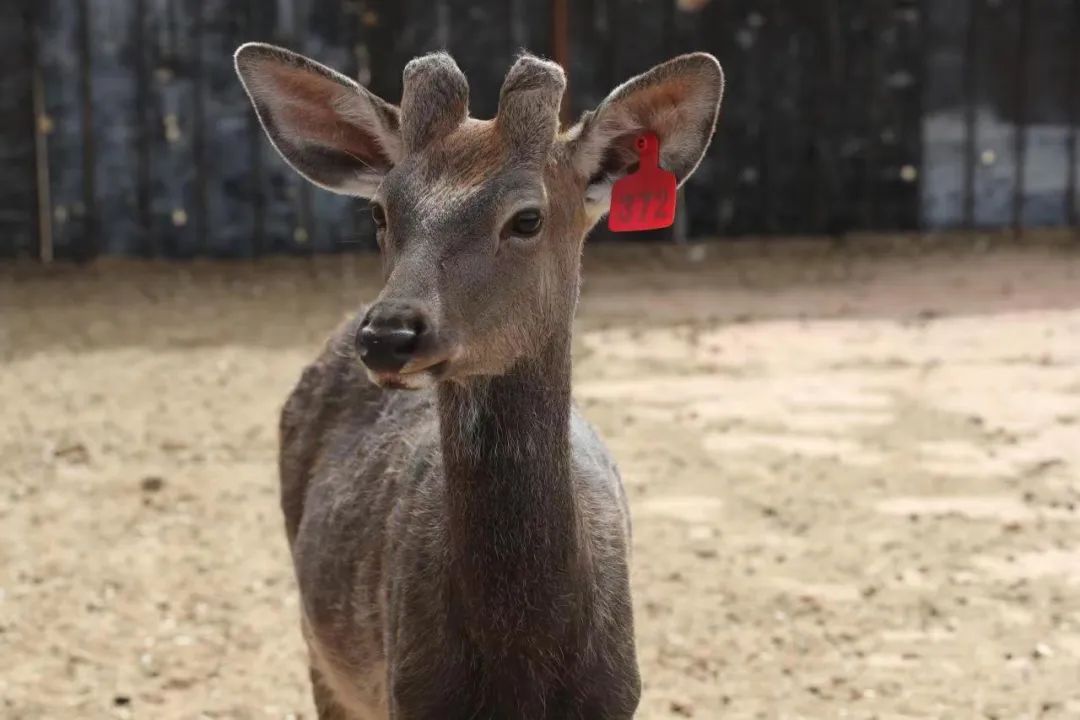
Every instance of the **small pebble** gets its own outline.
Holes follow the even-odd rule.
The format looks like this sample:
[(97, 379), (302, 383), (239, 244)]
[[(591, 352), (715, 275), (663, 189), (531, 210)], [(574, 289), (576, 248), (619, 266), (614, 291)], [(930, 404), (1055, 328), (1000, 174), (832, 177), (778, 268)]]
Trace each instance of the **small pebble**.
[(149, 492), (151, 493), (160, 491), (164, 486), (165, 482), (163, 478), (158, 476), (145, 476), (140, 483), (141, 489), (145, 492)]
[(672, 713), (680, 717), (694, 717), (694, 709), (693, 705), (686, 701), (671, 701), (670, 705), (670, 709)]

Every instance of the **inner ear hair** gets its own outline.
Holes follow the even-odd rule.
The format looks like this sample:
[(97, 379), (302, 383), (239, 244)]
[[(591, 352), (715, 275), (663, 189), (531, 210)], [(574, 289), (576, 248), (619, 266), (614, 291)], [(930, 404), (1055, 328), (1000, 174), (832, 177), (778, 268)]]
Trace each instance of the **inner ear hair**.
[(693, 172), (711, 140), (723, 92), (723, 73), (716, 59), (706, 53), (692, 53), (663, 63), (615, 88), (594, 112), (586, 113), (578, 124), (567, 132), (565, 139), (579, 175), (598, 181), (612, 172), (628, 171), (635, 159), (633, 141), (641, 132), (654, 131), (660, 139), (660, 165), (675, 174), (680, 184)]
[(641, 133), (626, 133), (615, 138), (604, 149), (595, 173), (589, 179), (590, 185), (616, 179), (621, 176), (635, 172), (639, 166), (639, 159), (636, 150), (636, 141)]
[(235, 55), (236, 69), (266, 134), (287, 163), (312, 182), (331, 191), (352, 195), (367, 195), (376, 187), (381, 178), (402, 156), (397, 108), (371, 93), (354, 81), (308, 58), (277, 47), (256, 42), (240, 46)]

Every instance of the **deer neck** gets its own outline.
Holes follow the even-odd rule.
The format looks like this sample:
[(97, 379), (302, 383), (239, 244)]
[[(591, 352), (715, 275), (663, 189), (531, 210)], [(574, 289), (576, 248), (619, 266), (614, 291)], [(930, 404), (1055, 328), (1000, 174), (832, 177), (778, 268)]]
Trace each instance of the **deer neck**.
[[(570, 330), (568, 326), (538, 357), (523, 361), (504, 375), (480, 379), (463, 384), (441, 383), (438, 400), (442, 446), (447, 483), (450, 549), (453, 571), (465, 611), (495, 633), (521, 631), (518, 625), (539, 622), (528, 613), (545, 613), (573, 602), (582, 557), (579, 540), (579, 514), (571, 480), (569, 426), (571, 407)], [(505, 627), (511, 617), (514, 627)]]

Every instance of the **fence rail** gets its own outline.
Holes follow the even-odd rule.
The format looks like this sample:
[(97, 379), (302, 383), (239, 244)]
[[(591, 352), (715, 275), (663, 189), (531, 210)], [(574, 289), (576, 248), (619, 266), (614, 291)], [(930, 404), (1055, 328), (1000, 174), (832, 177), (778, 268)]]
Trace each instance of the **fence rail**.
[(0, 255), (82, 260), (101, 254), (181, 257), (333, 252), (372, 247), (371, 228), (361, 203), (310, 188), (283, 164), (264, 140), (231, 67), (231, 51), (244, 40), (264, 40), (296, 49), (345, 72), (392, 101), (400, 97), (402, 67), (415, 53), (448, 48), (471, 80), (473, 114), (493, 115), (502, 76), (520, 47), (555, 58), (567, 67), (571, 82), (565, 116), (575, 117), (628, 77), (682, 51), (708, 50), (720, 57), (728, 76), (728, 94), (717, 139), (686, 191), (685, 226), (691, 236), (811, 233), (961, 227), (1020, 227), (1078, 224), (1080, 181), (1080, 0), (99, 0), (8, 0), (0, 10)]

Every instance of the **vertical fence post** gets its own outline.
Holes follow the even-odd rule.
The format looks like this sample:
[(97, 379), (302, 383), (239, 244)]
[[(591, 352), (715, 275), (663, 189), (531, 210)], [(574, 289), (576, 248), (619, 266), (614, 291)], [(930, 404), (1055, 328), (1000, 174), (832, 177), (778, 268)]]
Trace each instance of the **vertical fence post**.
[(551, 0), (551, 45), (553, 58), (567, 73), (567, 83), (560, 109), (561, 120), (565, 125), (571, 121), (572, 115), (570, 85), (573, 79), (569, 77), (570, 66), (569, 47), (569, 28), (567, 0)]
[[(224, 64), (235, 43), (248, 37), (280, 42), (350, 72), (370, 64), (372, 83), (394, 100), (402, 62), (430, 41), (471, 49), (476, 78), (488, 80), (499, 70), (482, 67), (489, 51), (529, 46), (547, 52), (571, 74), (559, 113), (564, 124), (621, 80), (677, 52), (707, 48), (720, 55), (732, 80), (714, 158), (681, 194), (680, 211), (673, 232), (676, 243), (692, 232), (843, 232), (852, 221), (869, 230), (913, 229), (925, 217), (932, 226), (1010, 227), (1017, 236), (1034, 224), (1067, 224), (1080, 232), (1080, 42), (1080, 0), (1034, 3), (1029, 0), (868, 0), (857, 8), (843, 0), (820, 0), (802, 7), (771, 0), (652, 5), (624, 0), (512, 0), (440, 0), (440, 15), (426, 18), (416, 7), (363, 0), (279, 0), (271, 4), (246, 0), (239, 14), (224, 0), (10, 0), (2, 10), (5, 68), (15, 67), (1, 78), (4, 140), (2, 178), (0, 255), (33, 254), (43, 261), (89, 259), (104, 251), (179, 256), (331, 251), (367, 231), (365, 223), (282, 168)], [(461, 37), (471, 26), (507, 36), (479, 45)], [(936, 221), (928, 213), (938, 195), (950, 206)], [(916, 35), (920, 24), (936, 34), (920, 43)], [(840, 107), (846, 93), (868, 101)], [(1053, 67), (1052, 90), (1037, 81)], [(1047, 165), (1047, 142), (1054, 143), (1053, 163)], [(937, 92), (930, 100), (919, 76)], [(1047, 43), (1047, 27), (1061, 33)]]
[[(1068, 71), (1067, 156), (1066, 203), (1067, 223), (1074, 228), (1079, 240), (1080, 238), (1080, 210), (1078, 206), (1078, 176), (1080, 160), (1078, 156), (1078, 123), (1080, 123), (1080, 42), (1073, 42)], [(1080, 0), (1073, 0), (1070, 22), (1070, 37), (1075, 38), (1080, 37)]]
[(99, 228), (95, 180), (96, 146), (93, 129), (92, 76), (93, 63), (91, 55), (90, 18), (89, 0), (80, 0), (78, 7), (79, 99), (81, 108), (80, 127), (82, 142), (82, 193), (85, 216), (84, 230), (74, 251), (74, 257), (80, 261), (87, 261), (96, 257), (99, 251)]
[(34, 67), (29, 18), (29, 3), (25, 0), (7, 0), (0, 4), (0, 111), (0, 259), (36, 253), (36, 236), (35, 203), (36, 191), (34, 153), (35, 141), (32, 89)]
[(979, 7), (982, 0), (968, 0), (968, 23), (964, 54), (965, 92), (964, 96), (965, 108), (965, 152), (964, 175), (964, 203), (963, 220), (965, 228), (969, 230), (973, 229), (975, 222), (975, 169), (977, 152), (976, 141), (976, 97), (977, 91), (976, 54), (977, 48)]
[(1027, 138), (1026, 134), (1028, 105), (1027, 71), (1030, 50), (1029, 43), (1030, 7), (1028, 0), (1019, 0), (1020, 16), (1017, 59), (1018, 66), (1015, 77), (1014, 96), (1015, 109), (1014, 114), (1014, 131), (1013, 144), (1016, 167), (1012, 214), (1013, 235), (1018, 238), (1023, 234), (1023, 215), (1025, 195)]
[(45, 111), (44, 84), (38, 53), (39, 37), (36, 27), (30, 28), (32, 50), (31, 55), (32, 68), (31, 73), (35, 170), (38, 217), (38, 259), (47, 265), (53, 261), (54, 255), (49, 169), (48, 162), (48, 119)]

